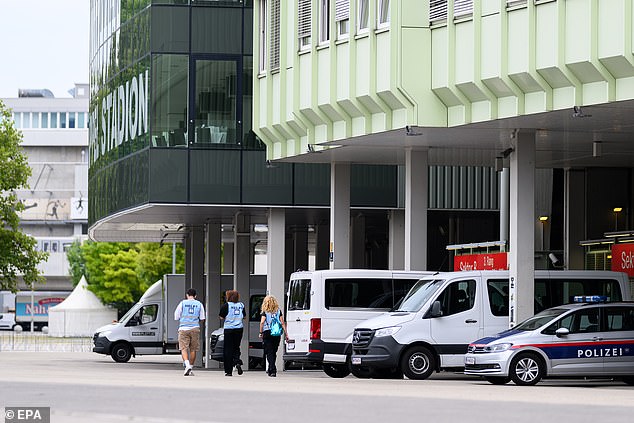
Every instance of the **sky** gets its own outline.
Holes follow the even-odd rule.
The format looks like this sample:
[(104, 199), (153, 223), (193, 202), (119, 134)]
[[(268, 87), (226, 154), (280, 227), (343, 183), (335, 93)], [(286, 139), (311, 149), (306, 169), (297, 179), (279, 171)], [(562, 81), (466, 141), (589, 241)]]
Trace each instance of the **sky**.
[(68, 90), (74, 88), (75, 83), (89, 83), (89, 0), (0, 0), (0, 85), (0, 98), (17, 98), (19, 89), (49, 89), (58, 98), (69, 98)]

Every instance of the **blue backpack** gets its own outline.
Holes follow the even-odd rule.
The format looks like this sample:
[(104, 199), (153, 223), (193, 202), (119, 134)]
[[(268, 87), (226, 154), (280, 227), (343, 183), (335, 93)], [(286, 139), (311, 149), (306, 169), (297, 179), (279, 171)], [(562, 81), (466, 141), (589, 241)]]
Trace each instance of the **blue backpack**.
[(272, 315), (271, 314), (270, 331), (271, 336), (280, 336), (284, 333), (282, 325), (279, 320), (278, 317), (279, 312)]

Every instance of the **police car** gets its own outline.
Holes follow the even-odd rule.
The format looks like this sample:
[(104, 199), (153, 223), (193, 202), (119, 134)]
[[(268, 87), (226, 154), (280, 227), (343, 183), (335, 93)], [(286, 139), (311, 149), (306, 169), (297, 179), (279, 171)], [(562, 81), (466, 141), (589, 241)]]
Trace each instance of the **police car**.
[(505, 384), (511, 380), (518, 385), (534, 385), (545, 377), (612, 377), (634, 385), (634, 302), (605, 302), (605, 297), (593, 296), (575, 297), (575, 303), (544, 310), (513, 328), (491, 337), (480, 339), (470, 344), (465, 359), (465, 374), (482, 376), (492, 384)]

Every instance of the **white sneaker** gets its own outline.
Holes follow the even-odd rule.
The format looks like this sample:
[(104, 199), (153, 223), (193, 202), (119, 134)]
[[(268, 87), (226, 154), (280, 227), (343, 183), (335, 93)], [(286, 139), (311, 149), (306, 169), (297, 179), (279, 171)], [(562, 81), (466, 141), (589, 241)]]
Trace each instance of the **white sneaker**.
[(185, 367), (184, 376), (190, 376), (188, 375), (192, 374), (192, 372), (193, 366), (190, 365)]

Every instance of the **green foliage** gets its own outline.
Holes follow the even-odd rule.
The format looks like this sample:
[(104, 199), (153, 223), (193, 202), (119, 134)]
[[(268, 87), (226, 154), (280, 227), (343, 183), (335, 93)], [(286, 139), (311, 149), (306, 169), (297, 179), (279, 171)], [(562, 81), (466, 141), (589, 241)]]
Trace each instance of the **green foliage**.
[[(103, 303), (115, 306), (122, 315), (132, 304), (136, 302), (151, 284), (162, 278), (163, 274), (172, 273), (172, 245), (161, 245), (154, 243), (109, 243), (88, 241), (82, 244), (74, 243), (67, 254), (70, 266), (73, 283), (78, 283), (82, 275), (86, 276), (89, 288)], [(184, 251), (181, 245), (177, 247), (177, 273), (184, 273)]]
[(19, 227), (20, 218), (18, 213), (24, 209), (23, 203), (18, 200), (14, 190), (28, 187), (28, 178), (31, 174), (31, 169), (28, 164), (26, 156), (21, 148), (22, 134), (15, 129), (10, 111), (0, 100), (0, 290), (17, 291), (18, 278), (19, 274), (29, 288), (34, 283), (44, 281), (37, 267), (38, 263), (49, 257), (47, 253), (36, 251), (36, 240), (22, 231)]

